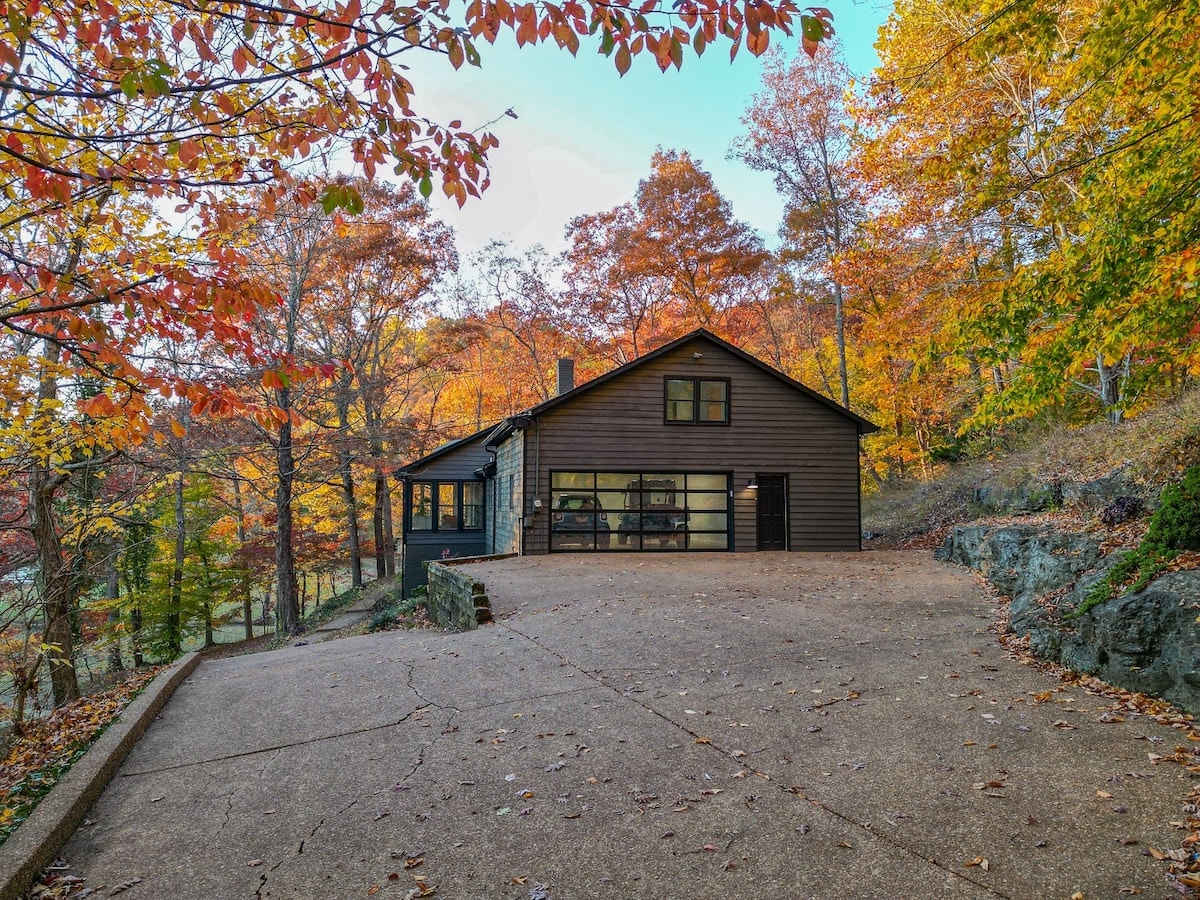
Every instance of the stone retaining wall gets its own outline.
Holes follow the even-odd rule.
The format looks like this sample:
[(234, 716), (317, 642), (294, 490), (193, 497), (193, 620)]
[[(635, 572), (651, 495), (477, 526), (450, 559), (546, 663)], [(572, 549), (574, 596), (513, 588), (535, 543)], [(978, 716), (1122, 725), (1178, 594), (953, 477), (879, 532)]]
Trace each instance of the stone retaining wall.
[(1191, 712), (1200, 713), (1200, 571), (1176, 572), (1161, 576), (1140, 592), (1122, 594), (1072, 619), (1073, 612), (1116, 559), (1103, 556), (1097, 535), (1063, 533), (1039, 526), (972, 526), (953, 529), (937, 558), (976, 569), (1010, 600), (1007, 628), (1016, 635), (1028, 637), (1031, 651), (1043, 658), (1099, 677), (1118, 686), (1163, 697)]
[(468, 631), (493, 620), (485, 585), (456, 567), (466, 563), (488, 561), (509, 558), (516, 554), (501, 554), (432, 561), (425, 564), (427, 571), (427, 592), (426, 607), (431, 620), (440, 625), (452, 627), (460, 631)]

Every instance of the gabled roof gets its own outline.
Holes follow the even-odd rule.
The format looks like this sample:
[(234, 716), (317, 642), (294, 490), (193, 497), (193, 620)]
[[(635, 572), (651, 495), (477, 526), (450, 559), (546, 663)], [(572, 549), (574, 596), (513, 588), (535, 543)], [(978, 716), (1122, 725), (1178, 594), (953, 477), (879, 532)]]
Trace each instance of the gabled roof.
[(394, 474), (399, 477), (403, 477), (411, 471), (425, 466), (442, 456), (451, 453), (487, 436), (499, 426), (493, 424), (483, 429), (465, 437), (447, 442), (424, 456), (410, 462), (395, 470)]
[(427, 465), (441, 456), (452, 452), (480, 439), (486, 439), (485, 448), (495, 448), (514, 431), (526, 427), (533, 418), (573, 400), (662, 356), (693, 340), (702, 339), (728, 352), (814, 401), (845, 417), (855, 424), (860, 435), (879, 431), (878, 426), (758, 359), (752, 355), (701, 327), (693, 331), (581, 385), (572, 390), (549, 399), (525, 411), (466, 437), (445, 444), (428, 454), (401, 467), (396, 474), (402, 477), (412, 471)]
[(516, 429), (525, 427), (529, 420), (572, 400), (614, 379), (622, 376), (669, 353), (690, 341), (703, 339), (725, 350), (811, 399), (842, 415), (855, 423), (860, 435), (879, 431), (879, 426), (845, 408), (833, 400), (813, 390), (704, 328), (699, 328), (569, 391), (549, 399), (516, 416), (510, 418), (496, 427), (495, 432), (488, 440), (487, 446), (496, 446)]

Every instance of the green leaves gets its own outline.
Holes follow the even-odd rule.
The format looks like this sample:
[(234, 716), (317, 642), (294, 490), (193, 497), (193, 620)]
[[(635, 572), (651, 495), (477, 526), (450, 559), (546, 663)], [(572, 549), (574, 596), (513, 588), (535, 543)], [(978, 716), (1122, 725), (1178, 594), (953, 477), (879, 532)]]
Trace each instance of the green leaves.
[(344, 210), (352, 215), (356, 215), (362, 212), (364, 208), (364, 201), (359, 191), (351, 184), (340, 182), (328, 184), (320, 195), (319, 202), (323, 211), (328, 215), (340, 209)]
[(135, 65), (133, 69), (122, 76), (119, 82), (120, 89), (127, 98), (133, 99), (140, 95), (149, 99), (167, 96), (172, 92), (169, 77), (174, 74), (173, 68), (161, 60), (152, 59), (139, 64), (127, 58), (119, 59), (117, 64)]

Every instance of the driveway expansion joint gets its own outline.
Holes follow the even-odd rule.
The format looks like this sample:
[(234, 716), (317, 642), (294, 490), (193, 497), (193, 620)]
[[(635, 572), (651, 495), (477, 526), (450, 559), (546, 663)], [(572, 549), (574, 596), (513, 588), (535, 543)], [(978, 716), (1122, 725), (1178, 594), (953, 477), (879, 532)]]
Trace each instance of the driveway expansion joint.
[(395, 728), (406, 723), (412, 716), (431, 708), (442, 708), (429, 705), (423, 705), (415, 708), (397, 720), (386, 723), (336, 733), (298, 741), (294, 741), (245, 751), (149, 769), (118, 773), (123, 778), (128, 778), (202, 766), (295, 748)]

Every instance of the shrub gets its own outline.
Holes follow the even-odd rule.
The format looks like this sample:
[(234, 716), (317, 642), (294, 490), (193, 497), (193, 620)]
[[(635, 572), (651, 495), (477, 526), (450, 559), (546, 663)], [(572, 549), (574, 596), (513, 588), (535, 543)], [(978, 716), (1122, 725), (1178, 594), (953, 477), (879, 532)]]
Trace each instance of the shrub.
[(1125, 587), (1134, 592), (1141, 590), (1157, 577), (1180, 552), (1186, 550), (1200, 550), (1200, 465), (1189, 468), (1180, 482), (1163, 488), (1160, 505), (1152, 517), (1149, 529), (1137, 548), (1122, 555), (1109, 570), (1105, 577), (1091, 589), (1077, 608), (1066, 614), (1064, 618), (1077, 618), (1096, 606), (1118, 595)]

